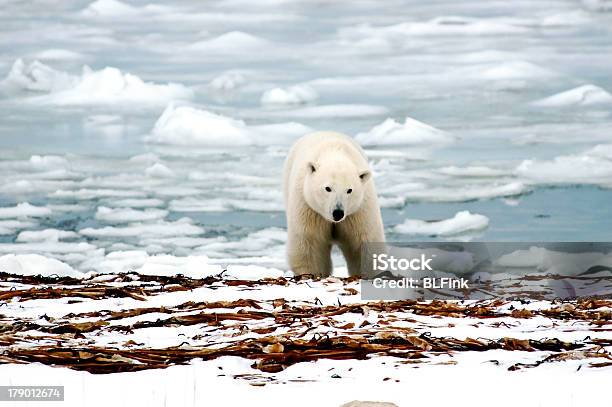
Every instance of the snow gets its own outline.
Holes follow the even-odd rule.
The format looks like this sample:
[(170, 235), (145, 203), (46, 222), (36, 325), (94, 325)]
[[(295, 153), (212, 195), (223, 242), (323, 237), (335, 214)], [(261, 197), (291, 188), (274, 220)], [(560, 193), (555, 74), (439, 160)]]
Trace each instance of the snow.
[[(397, 360), (392, 357), (348, 363), (344, 361), (319, 361), (307, 364), (307, 367), (293, 366), (282, 377), (283, 385), (253, 385), (247, 382), (236, 382), (233, 376), (240, 373), (255, 374), (255, 370), (248, 367), (253, 363), (231, 356), (210, 362), (194, 361), (187, 365), (170, 367), (166, 369), (107, 375), (96, 375), (67, 369), (34, 364), (4, 364), (0, 366), (0, 374), (10, 378), (11, 385), (28, 385), (32, 377), (45, 377), (50, 385), (61, 385), (75, 390), (66, 393), (66, 404), (99, 407), (127, 403), (135, 405), (141, 403), (153, 407), (168, 405), (195, 405), (208, 403), (216, 405), (242, 405), (246, 399), (252, 407), (285, 405), (289, 396), (294, 407), (306, 407), (316, 405), (338, 407), (353, 400), (377, 400), (396, 403), (400, 407), (407, 398), (403, 384), (409, 382), (414, 389), (429, 389), (432, 383), (443, 381), (446, 389), (435, 396), (442, 404), (452, 404), (473, 384), (476, 376), (479, 382), (479, 398), (483, 400), (499, 399), (496, 404), (500, 407), (510, 407), (518, 405), (565, 406), (569, 398), (577, 405), (596, 405), (607, 396), (605, 371), (576, 374), (577, 364), (571, 361), (558, 371), (545, 365), (540, 369), (527, 369), (519, 374), (505, 370), (488, 361), (495, 360), (506, 362), (503, 351), (490, 351), (472, 362), (460, 357), (461, 366), (439, 365), (426, 369), (418, 369), (405, 365), (395, 371), (388, 381), (389, 369)], [(428, 403), (433, 395), (427, 391), (415, 391), (410, 395), (411, 403), (422, 405)], [(547, 380), (554, 380), (557, 386), (566, 390), (562, 392), (541, 392), (541, 382)], [(499, 382), (522, 391), (499, 398)], [(334, 372), (338, 372), (341, 379), (330, 379)], [(205, 391), (200, 389), (210, 388), (213, 383), (216, 391)], [(101, 388), (117, 389), (113, 391), (99, 392)]]
[(0, 219), (14, 218), (31, 217), (39, 218), (51, 215), (52, 211), (49, 209), (44, 207), (40, 207), (32, 205), (27, 202), (22, 202), (13, 207), (0, 207)]
[(489, 224), (489, 220), (486, 216), (478, 214), (473, 214), (468, 211), (462, 211), (457, 213), (451, 218), (438, 221), (426, 221), (411, 219), (407, 219), (402, 223), (395, 226), (394, 231), (402, 234), (417, 235), (440, 236), (448, 236), (461, 234), (469, 232), (479, 231), (487, 228)]
[(612, 95), (608, 92), (600, 87), (594, 85), (588, 84), (571, 89), (534, 102), (532, 104), (536, 106), (549, 107), (586, 106), (599, 105), (607, 105), (612, 104)]
[(83, 276), (82, 274), (63, 262), (37, 254), (8, 254), (0, 257), (0, 270), (10, 273), (22, 275), (38, 275), (49, 276), (53, 275), (75, 277)]
[(387, 119), (367, 132), (357, 134), (355, 137), (356, 141), (365, 146), (380, 146), (403, 145), (409, 145), (421, 147), (428, 147), (433, 145), (447, 144), (453, 142), (453, 137), (445, 132), (406, 116), (404, 123), (401, 124), (390, 118)]
[(317, 92), (311, 87), (307, 85), (297, 85), (286, 88), (274, 88), (264, 92), (261, 98), (262, 105), (296, 105), (308, 103), (315, 101), (318, 97)]

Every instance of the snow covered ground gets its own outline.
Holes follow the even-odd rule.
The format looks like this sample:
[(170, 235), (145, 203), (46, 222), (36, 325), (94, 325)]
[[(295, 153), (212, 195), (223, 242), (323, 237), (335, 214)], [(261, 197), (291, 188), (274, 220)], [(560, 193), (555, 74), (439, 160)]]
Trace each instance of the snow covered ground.
[[(398, 1), (216, 0), (203, 3), (106, 0), (39, 0), (2, 4), (0, 18), (0, 272), (88, 278), (97, 273), (181, 274), (198, 280), (227, 268), (231, 276), (252, 279), (287, 277), (284, 249), (286, 234), (280, 187), (281, 164), (292, 141), (311, 130), (333, 129), (353, 135), (366, 147), (378, 186), (388, 240), (609, 241), (611, 236), (612, 162), (612, 4), (604, 0), (505, 1)], [(256, 405), (306, 391), (314, 398), (329, 393), (328, 406), (359, 399), (428, 401), (432, 392), (450, 402), (467, 387), (502, 404), (573, 405), (598, 404), (597, 381), (609, 378), (610, 367), (589, 368), (579, 359), (508, 372), (514, 363), (540, 361), (547, 353), (498, 350), (453, 355), (456, 365), (435, 365), (449, 361), (437, 355), (431, 362), (387, 373), (385, 356), (356, 362), (326, 360), (292, 365), (271, 380), (242, 359), (224, 357), (156, 370), (100, 375), (38, 365), (0, 364), (0, 375), (17, 382), (39, 374), (72, 388), (73, 404), (97, 404), (91, 391), (107, 384), (121, 390), (145, 381), (160, 384), (144, 395), (125, 399), (179, 405), (220, 398), (210, 388), (239, 400), (247, 393)], [(488, 325), (468, 335), (490, 339), (564, 337), (574, 342), (587, 337), (609, 340), (609, 326), (525, 326), (531, 319), (503, 317), (489, 321), (432, 319), (422, 323)], [(16, 317), (39, 321), (45, 314), (59, 318), (74, 313), (134, 307), (139, 299), (90, 299), (75, 303), (67, 298), (12, 300), (0, 308), (0, 323), (14, 324)], [(277, 287), (259, 299), (289, 298), (305, 302), (318, 297), (326, 306), (356, 300), (320, 285), (314, 295)], [(227, 370), (271, 382), (262, 388), (219, 374), (218, 362)], [(217, 291), (199, 287), (180, 301), (212, 301)], [(491, 384), (499, 381), (525, 390), (501, 400)], [(553, 379), (570, 393), (536, 393), (541, 381)], [(112, 330), (105, 326), (100, 334), (65, 340), (113, 342)], [(155, 306), (180, 303), (173, 292), (146, 299)], [(165, 329), (155, 346), (176, 346), (180, 329), (167, 336)], [(244, 291), (226, 289), (224, 300), (240, 298)], [(446, 383), (444, 393), (427, 384), (433, 381)], [(439, 336), (463, 334), (448, 327)], [(341, 259), (336, 258), (338, 275), (345, 273)], [(295, 405), (311, 403), (294, 396)], [(3, 291), (22, 283), (2, 285)], [(419, 334), (434, 328), (422, 325)]]
[[(503, 406), (522, 401), (547, 405), (571, 405), (602, 401), (612, 365), (611, 301), (589, 300), (575, 302), (513, 301), (418, 302), (414, 301), (370, 302), (360, 300), (360, 284), (353, 279), (295, 280), (268, 270), (230, 268), (223, 273), (200, 262), (200, 278), (172, 277), (176, 270), (159, 266), (127, 273), (92, 275), (85, 278), (2, 275), (0, 298), (5, 304), (0, 315), (3, 384), (30, 384), (33, 376), (49, 385), (65, 385), (69, 405), (104, 405), (113, 401), (123, 405), (166, 405), (170, 400), (181, 405), (211, 402), (237, 405), (249, 398), (251, 405), (284, 405), (281, 398), (307, 392), (291, 405), (338, 405), (356, 398), (393, 401), (400, 405), (429, 400), (440, 385), (457, 393), (434, 398), (447, 401), (470, 394), (475, 405), (495, 395), (490, 387), (520, 385), (522, 394), (508, 396), (496, 403)], [(541, 392), (541, 384), (554, 378), (556, 385), (569, 386), (564, 391)], [(101, 397), (101, 389), (109, 390)]]

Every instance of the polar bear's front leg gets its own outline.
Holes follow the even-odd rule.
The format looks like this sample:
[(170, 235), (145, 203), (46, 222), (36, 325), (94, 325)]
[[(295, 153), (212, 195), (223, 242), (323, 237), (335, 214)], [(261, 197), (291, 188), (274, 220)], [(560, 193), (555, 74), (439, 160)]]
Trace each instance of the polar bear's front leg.
[(289, 264), (295, 276), (308, 274), (320, 277), (326, 277), (330, 276), (332, 271), (331, 250), (331, 242), (314, 236), (298, 235), (292, 235), (290, 232), (287, 244), (288, 250), (288, 258)]
[(380, 243), (385, 242), (383, 226), (378, 206), (371, 203), (358, 212), (350, 216), (345, 220), (339, 223), (337, 229), (338, 233), (337, 242), (346, 260), (348, 271), (350, 276), (360, 276), (362, 269), (362, 249), (364, 244), (373, 242)]

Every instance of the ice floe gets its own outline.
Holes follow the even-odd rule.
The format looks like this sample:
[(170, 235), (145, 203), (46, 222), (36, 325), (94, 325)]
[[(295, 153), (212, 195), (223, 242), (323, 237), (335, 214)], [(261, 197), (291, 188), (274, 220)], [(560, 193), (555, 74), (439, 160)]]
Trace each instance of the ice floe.
[(224, 265), (212, 263), (208, 256), (201, 255), (181, 256), (176, 256), (164, 254), (152, 255), (144, 251), (132, 250), (130, 251), (115, 251), (103, 257), (84, 262), (82, 268), (94, 271), (98, 273), (111, 274), (124, 273), (130, 270), (143, 275), (162, 275), (173, 276), (179, 274), (194, 278), (202, 278), (223, 273), (230, 278), (250, 279), (273, 278), (284, 276), (285, 272), (278, 269), (253, 265)]
[(551, 96), (537, 101), (533, 102), (534, 106), (552, 107), (581, 106), (602, 105), (608, 105), (612, 104), (612, 95), (608, 92), (600, 87), (590, 84), (586, 84)]
[(467, 68), (461, 71), (460, 74), (471, 76), (478, 79), (489, 80), (512, 80), (521, 79), (525, 80), (530, 79), (534, 80), (539, 79), (549, 79), (560, 74), (550, 69), (545, 68), (530, 62), (519, 60), (515, 61), (511, 61), (492, 64), (488, 64)]
[(347, 118), (356, 117), (379, 116), (387, 114), (389, 110), (383, 106), (363, 104), (335, 104), (331, 105), (310, 106), (284, 110), (274, 111), (267, 114), (273, 116), (277, 116), (301, 118), (305, 119), (328, 118)]
[(151, 15), (158, 14), (172, 10), (170, 7), (158, 6), (151, 4), (140, 7), (130, 5), (130, 4), (116, 0), (95, 0), (80, 12), (80, 16), (91, 18), (121, 18)]
[(77, 79), (73, 76), (65, 72), (56, 70), (38, 61), (33, 61), (27, 64), (21, 59), (17, 59), (13, 64), (5, 79), (0, 82), (0, 89), (11, 92), (23, 91), (38, 92), (55, 92), (67, 89), (77, 85)]
[(22, 275), (35, 275), (50, 276), (55, 275), (59, 276), (82, 277), (84, 274), (77, 271), (67, 264), (52, 258), (47, 257), (37, 254), (8, 254), (0, 257), (0, 270), (10, 273)]
[(159, 143), (183, 145), (228, 146), (245, 146), (253, 143), (250, 133), (245, 122), (192, 107), (169, 105), (157, 121), (154, 126), (150, 140)]
[(256, 144), (289, 143), (297, 137), (312, 131), (309, 127), (293, 122), (249, 126), (244, 121), (188, 106), (177, 106), (170, 104), (157, 121), (147, 141), (156, 143), (189, 146), (220, 147), (245, 146)]
[(43, 229), (45, 230), (29, 231), (24, 231), (20, 232), (16, 239), (17, 242), (43, 242), (48, 241), (53, 242), (57, 242), (61, 240), (78, 238), (79, 236), (76, 232), (64, 230), (54, 229)]
[(490, 35), (503, 35), (524, 34), (530, 30), (526, 27), (492, 19), (484, 19), (454, 16), (444, 16), (421, 22), (415, 21), (386, 26), (373, 26), (369, 24), (364, 24), (340, 29), (338, 33), (339, 38), (346, 44), (356, 43), (362, 45), (366, 43), (369, 47), (373, 46), (395, 48), (402, 48), (409, 44), (414, 37), (425, 36)]
[(129, 208), (110, 208), (102, 206), (99, 206), (96, 211), (95, 218), (108, 223), (117, 223), (140, 222), (157, 220), (165, 218), (168, 214), (169, 211), (157, 209), (136, 210)]
[(125, 73), (114, 67), (107, 67), (100, 70), (93, 70), (85, 65), (80, 76), (74, 76), (64, 72), (55, 70), (37, 61), (26, 65), (22, 60), (18, 59), (7, 76), (2, 83), (4, 87), (14, 90), (18, 89), (42, 92), (48, 94), (28, 98), (29, 101), (42, 104), (61, 105), (113, 105), (117, 104), (127, 107), (134, 104), (141, 106), (155, 106), (164, 105), (173, 100), (187, 100), (192, 98), (194, 94), (193, 90), (177, 83), (159, 84), (144, 81), (136, 75)]
[(164, 205), (164, 201), (159, 199), (153, 198), (143, 198), (141, 199), (137, 198), (131, 199), (113, 199), (105, 201), (106, 204), (113, 207), (141, 208), (159, 207)]
[(587, 272), (593, 267), (612, 267), (612, 256), (604, 251), (600, 252), (590, 252), (570, 253), (559, 250), (554, 250), (550, 248), (533, 246), (525, 250), (517, 250), (513, 252), (505, 254), (495, 260), (496, 265), (508, 268), (535, 270), (546, 273), (567, 276), (574, 276)]
[(272, 46), (269, 41), (247, 33), (239, 31), (231, 31), (215, 37), (195, 42), (185, 47), (185, 52), (224, 54), (232, 54), (255, 53), (260, 52), (264, 48), (269, 48)]
[(556, 157), (550, 160), (525, 160), (520, 163), (516, 169), (516, 174), (536, 184), (588, 184), (612, 187), (612, 161), (609, 156), (610, 150), (610, 145), (600, 145), (581, 154), (568, 155)]
[(511, 171), (508, 171), (500, 169), (492, 168), (484, 166), (471, 166), (463, 167), (451, 166), (447, 166), (449, 167), (444, 167), (437, 170), (440, 173), (451, 176), (456, 177), (483, 178), (494, 178), (499, 177), (511, 175)]
[(451, 218), (438, 221), (427, 221), (411, 219), (407, 219), (402, 223), (395, 226), (394, 231), (402, 234), (436, 236), (446, 236), (457, 235), (486, 229), (489, 224), (489, 220), (486, 216), (478, 214), (473, 214), (468, 211), (460, 211)]
[[(205, 232), (203, 228), (193, 224), (190, 218), (182, 218), (175, 221), (160, 221), (156, 223), (131, 223), (126, 226), (108, 226), (100, 228), (85, 228), (78, 231), (79, 234), (90, 237), (114, 237), (118, 238), (133, 237), (156, 237), (179, 236), (186, 236), (199, 235)], [(122, 214), (126, 214), (126, 212), (118, 212), (118, 217)], [(132, 215), (131, 213), (126, 215)]]
[(247, 79), (242, 73), (238, 72), (228, 71), (230, 72), (225, 72), (217, 76), (210, 81), (209, 86), (211, 88), (220, 91), (230, 91), (235, 90), (241, 87), (246, 84)]
[(387, 119), (367, 132), (358, 134), (354, 137), (359, 143), (365, 146), (411, 145), (421, 147), (427, 147), (434, 145), (446, 144), (450, 143), (455, 139), (449, 134), (412, 118), (406, 117), (403, 125), (390, 118)]
[(84, 54), (65, 49), (57, 48), (50, 48), (36, 53), (32, 55), (33, 59), (49, 61), (72, 61), (81, 60), (85, 58)]
[(175, 176), (175, 173), (162, 163), (156, 163), (151, 166), (145, 169), (145, 174), (150, 177), (157, 178), (171, 178)]
[(264, 92), (261, 98), (261, 103), (264, 105), (296, 105), (303, 104), (315, 101), (318, 97), (318, 93), (311, 87), (307, 85), (295, 85), (287, 88), (274, 88)]
[(41, 171), (44, 170), (52, 170), (60, 168), (66, 168), (68, 165), (68, 161), (66, 158), (59, 156), (45, 155), (47, 156), (36, 155), (32, 155), (29, 160), (29, 163), (33, 169)]
[(27, 202), (22, 202), (13, 207), (0, 207), (0, 219), (16, 218), (33, 217), (37, 218), (42, 217), (48, 216), (52, 214), (52, 212), (49, 208), (36, 206), (32, 205)]
[(514, 181), (516, 182), (487, 184), (477, 185), (457, 185), (453, 187), (432, 187), (424, 190), (420, 189), (411, 191), (406, 194), (406, 201), (447, 202), (462, 202), (474, 200), (481, 200), (521, 195), (531, 191), (530, 187), (522, 182)]
[(10, 235), (14, 234), (19, 231), (29, 228), (36, 227), (37, 223), (30, 220), (0, 220), (0, 235)]

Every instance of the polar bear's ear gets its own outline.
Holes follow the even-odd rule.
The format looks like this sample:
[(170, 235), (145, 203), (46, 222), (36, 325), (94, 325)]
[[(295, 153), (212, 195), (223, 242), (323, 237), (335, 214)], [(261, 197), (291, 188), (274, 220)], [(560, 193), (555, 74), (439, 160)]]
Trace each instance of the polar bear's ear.
[(317, 171), (318, 167), (318, 165), (313, 162), (308, 162), (307, 167), (309, 171), (309, 173), (313, 173)]
[(371, 177), (371, 173), (369, 170), (365, 170), (365, 171), (360, 172), (359, 177), (362, 182), (363, 183), (367, 182), (370, 178)]

